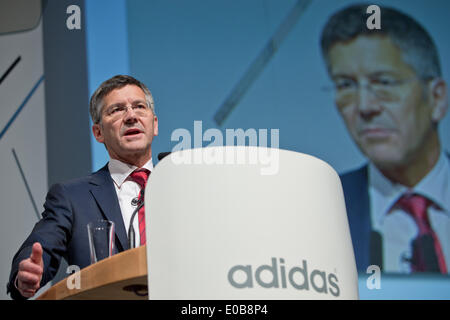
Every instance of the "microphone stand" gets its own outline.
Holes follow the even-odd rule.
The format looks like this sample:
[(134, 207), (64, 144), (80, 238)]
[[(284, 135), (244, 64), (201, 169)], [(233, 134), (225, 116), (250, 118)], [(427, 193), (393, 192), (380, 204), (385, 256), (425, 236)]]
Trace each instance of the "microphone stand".
[(136, 214), (144, 205), (144, 192), (145, 188), (142, 188), (140, 194), (136, 209), (133, 212), (131, 217), (130, 222), (128, 233), (128, 237), (129, 247), (131, 249), (136, 247), (135, 242), (135, 232), (133, 226), (134, 219), (136, 215)]

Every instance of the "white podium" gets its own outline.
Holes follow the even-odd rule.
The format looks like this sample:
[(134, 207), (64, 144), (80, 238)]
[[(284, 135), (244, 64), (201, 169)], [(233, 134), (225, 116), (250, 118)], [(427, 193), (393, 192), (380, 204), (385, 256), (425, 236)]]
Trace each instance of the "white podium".
[(284, 150), (255, 147), (213, 147), (201, 149), (185, 150), (170, 154), (155, 167), (146, 189), (147, 253), (149, 299), (206, 299), (210, 300), (299, 299), (358, 299), (358, 279), (341, 183), (337, 173), (325, 162), (308, 155)]

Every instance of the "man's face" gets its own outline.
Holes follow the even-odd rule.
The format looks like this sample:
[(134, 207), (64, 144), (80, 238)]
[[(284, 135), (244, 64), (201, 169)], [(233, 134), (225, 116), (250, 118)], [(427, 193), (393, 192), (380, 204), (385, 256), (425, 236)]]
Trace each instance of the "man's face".
[(428, 86), (421, 82), (412, 67), (404, 61), (401, 51), (389, 38), (382, 36), (360, 36), (349, 42), (335, 44), (329, 52), (330, 70), (331, 76), (336, 86), (336, 104), (352, 137), (363, 153), (379, 167), (387, 168), (406, 165), (420, 153), (427, 149), (425, 146), (430, 136), (436, 132), (433, 123), (432, 115), (433, 109), (430, 105)]
[(104, 97), (100, 123), (93, 126), (93, 132), (98, 142), (104, 143), (111, 158), (119, 160), (128, 163), (135, 164), (136, 160), (144, 163), (150, 159), (151, 155), (151, 146), (153, 139), (158, 133), (158, 122), (156, 117), (147, 104), (144, 92), (138, 87), (134, 85), (127, 85), (119, 89), (114, 90)]

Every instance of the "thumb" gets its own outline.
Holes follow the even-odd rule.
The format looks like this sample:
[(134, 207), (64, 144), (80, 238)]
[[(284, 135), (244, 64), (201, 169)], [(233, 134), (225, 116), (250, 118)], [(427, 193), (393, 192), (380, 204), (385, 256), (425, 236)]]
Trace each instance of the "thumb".
[(31, 255), (30, 257), (31, 261), (37, 264), (41, 264), (42, 262), (42, 258), (43, 250), (41, 244), (38, 242), (37, 242), (33, 244)]

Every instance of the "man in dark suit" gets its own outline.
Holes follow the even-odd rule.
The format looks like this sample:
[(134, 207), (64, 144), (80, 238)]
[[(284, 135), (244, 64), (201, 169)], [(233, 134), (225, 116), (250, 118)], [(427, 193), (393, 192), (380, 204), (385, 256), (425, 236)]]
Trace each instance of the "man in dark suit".
[(450, 261), (450, 169), (448, 157), (441, 148), (438, 125), (447, 111), (447, 86), (442, 77), (437, 49), (432, 39), (425, 29), (412, 18), (392, 8), (381, 7), (381, 29), (370, 30), (367, 26), (367, 3), (345, 8), (334, 14), (328, 21), (322, 32), (321, 41), (322, 52), (331, 78), (335, 86), (335, 102), (351, 136), (363, 154), (369, 159), (369, 164), (341, 176), (358, 270), (365, 271), (370, 264), (378, 264), (386, 272), (406, 272), (427, 271), (447, 273)]
[[(52, 186), (47, 195), (41, 220), (36, 224), (33, 230), (13, 259), (8, 291), (14, 299), (27, 298), (32, 297), (38, 289), (53, 278), (57, 272), (62, 256), (71, 264), (84, 268), (90, 264), (90, 255), (87, 224), (98, 219), (109, 220), (115, 222), (115, 246), (119, 252), (129, 249), (127, 231), (130, 225), (132, 209), (131, 200), (139, 196), (142, 186), (132, 179), (132, 173), (137, 170), (148, 174), (153, 169), (151, 147), (153, 139), (158, 133), (158, 120), (155, 114), (153, 98), (147, 87), (139, 81), (129, 76), (116, 76), (101, 84), (91, 98), (90, 111), (93, 122), (92, 130), (97, 141), (104, 144), (110, 156), (110, 161), (106, 166), (89, 176)], [(136, 233), (136, 238), (141, 245), (145, 244), (145, 234)], [(135, 218), (134, 225), (140, 230), (139, 222)]]

